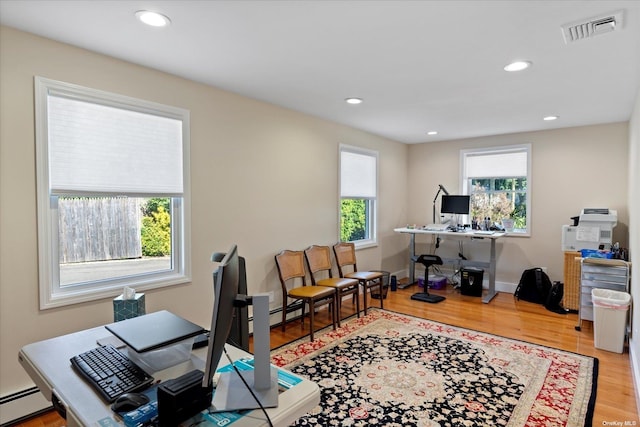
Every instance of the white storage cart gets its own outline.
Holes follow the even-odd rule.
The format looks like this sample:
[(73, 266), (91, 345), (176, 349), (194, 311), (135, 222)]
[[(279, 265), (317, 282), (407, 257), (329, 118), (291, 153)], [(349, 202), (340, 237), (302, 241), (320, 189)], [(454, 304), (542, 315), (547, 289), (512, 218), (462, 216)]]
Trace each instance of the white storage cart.
[(595, 258), (583, 258), (581, 261), (581, 273), (580, 286), (581, 292), (578, 325), (574, 328), (580, 332), (582, 325), (582, 320), (594, 321), (594, 311), (592, 299), (592, 290), (595, 288), (604, 289), (608, 289), (621, 292), (628, 292), (629, 280), (629, 263), (623, 260)]

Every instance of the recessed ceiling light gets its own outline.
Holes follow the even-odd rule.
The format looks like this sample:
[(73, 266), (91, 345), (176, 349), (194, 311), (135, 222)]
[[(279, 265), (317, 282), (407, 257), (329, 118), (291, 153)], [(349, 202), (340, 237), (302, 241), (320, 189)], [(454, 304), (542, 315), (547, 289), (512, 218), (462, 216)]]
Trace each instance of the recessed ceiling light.
[(360, 98), (350, 97), (352, 98), (346, 98), (345, 101), (350, 104), (357, 105), (355, 104), (359, 104), (363, 102), (364, 101)]
[(515, 61), (505, 66), (504, 69), (505, 71), (512, 72), (521, 71), (527, 69), (533, 64), (529, 61)]
[(559, 116), (549, 115), (551, 116), (547, 116), (542, 119), (545, 121), (551, 121), (556, 120), (560, 117)]
[(156, 27), (164, 27), (169, 25), (171, 21), (168, 17), (162, 14), (155, 12), (143, 10), (135, 12), (135, 16), (142, 22), (148, 25)]
[(427, 135), (436, 135), (439, 133), (436, 131), (431, 131), (427, 132)]

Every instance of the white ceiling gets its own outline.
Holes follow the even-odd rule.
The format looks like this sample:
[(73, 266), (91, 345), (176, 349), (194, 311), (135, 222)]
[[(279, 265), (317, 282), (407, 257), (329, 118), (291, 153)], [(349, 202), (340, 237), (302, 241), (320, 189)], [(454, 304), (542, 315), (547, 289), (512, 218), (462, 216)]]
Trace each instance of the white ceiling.
[[(401, 142), (415, 143), (629, 120), (640, 83), (640, 1), (210, 1), (165, 1), (143, 0), (114, 1), (0, 0), (0, 23), (6, 25), (258, 99), (381, 135)], [(562, 36), (561, 25), (624, 9), (622, 29), (566, 45)], [(158, 11), (170, 17), (172, 24), (164, 29), (148, 28), (135, 19), (134, 12), (143, 9)], [(534, 62), (529, 70), (519, 73), (506, 73), (502, 67), (516, 58)], [(361, 97), (365, 102), (358, 106), (346, 105), (344, 98)], [(546, 122), (541, 119), (547, 115), (560, 115), (559, 121)], [(438, 130), (438, 136), (426, 136), (429, 130)]]

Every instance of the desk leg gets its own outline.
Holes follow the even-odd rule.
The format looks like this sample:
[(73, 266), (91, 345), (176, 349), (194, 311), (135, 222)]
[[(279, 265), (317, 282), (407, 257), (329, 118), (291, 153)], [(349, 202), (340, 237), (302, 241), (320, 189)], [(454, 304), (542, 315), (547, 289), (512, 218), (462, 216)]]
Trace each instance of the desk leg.
[(409, 281), (407, 284), (397, 286), (401, 289), (407, 288), (415, 283), (415, 263), (413, 259), (415, 255), (415, 232), (410, 234), (409, 257)]
[(495, 246), (496, 239), (491, 239), (490, 250), (490, 255), (489, 278), (489, 290), (487, 294), (483, 298), (483, 303), (488, 303), (494, 298), (496, 294), (495, 287), (496, 263), (496, 250)]

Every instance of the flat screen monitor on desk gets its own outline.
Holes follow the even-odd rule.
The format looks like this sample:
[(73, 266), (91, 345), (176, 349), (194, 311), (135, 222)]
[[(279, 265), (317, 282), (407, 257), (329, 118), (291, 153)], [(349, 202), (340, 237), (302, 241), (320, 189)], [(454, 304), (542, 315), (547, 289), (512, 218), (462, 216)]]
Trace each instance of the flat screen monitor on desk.
[(219, 268), (213, 274), (214, 303), (205, 369), (203, 380), (203, 387), (210, 385), (220, 360), (222, 356), (227, 339), (231, 330), (236, 298), (238, 297), (239, 271), (239, 260), (237, 252), (237, 248), (234, 244), (226, 254), (213, 254), (212, 260), (220, 262)]
[(470, 211), (470, 195), (443, 195), (441, 201), (441, 213), (445, 213), (459, 215), (468, 215)]
[[(232, 327), (234, 311), (237, 307), (252, 303), (252, 298), (237, 294), (241, 272), (241, 265), (235, 244), (227, 253), (217, 253), (212, 256), (212, 260), (221, 263), (213, 274), (214, 288), (214, 303), (205, 369), (202, 386), (207, 387), (211, 385)], [(258, 358), (261, 353), (255, 348), (254, 370), (241, 372), (234, 370), (220, 374), (215, 388), (211, 411), (227, 411), (273, 407), (278, 405), (277, 372), (270, 369), (267, 340), (265, 357)], [(254, 347), (258, 347), (258, 341), (263, 342), (265, 337), (255, 335), (268, 333), (268, 296), (255, 296), (253, 300), (254, 308), (254, 321), (259, 312), (266, 312), (266, 330), (254, 327)], [(258, 308), (257, 303), (263, 305)]]

